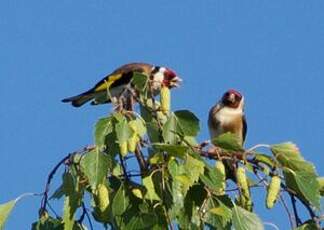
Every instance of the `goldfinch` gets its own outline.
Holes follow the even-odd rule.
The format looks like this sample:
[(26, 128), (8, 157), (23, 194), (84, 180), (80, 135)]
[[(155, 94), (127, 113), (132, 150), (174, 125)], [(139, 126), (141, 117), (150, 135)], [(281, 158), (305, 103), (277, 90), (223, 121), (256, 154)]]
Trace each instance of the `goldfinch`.
[[(239, 141), (242, 146), (245, 140), (247, 131), (247, 125), (244, 113), (244, 97), (236, 90), (231, 89), (224, 93), (220, 101), (210, 109), (209, 113), (208, 124), (211, 139), (215, 138), (222, 134), (229, 132), (235, 134), (238, 138)], [(238, 180), (237, 179), (233, 167), (232, 163), (228, 160), (223, 160), (223, 164), (225, 165), (226, 173), (226, 178), (231, 178), (234, 182)]]
[[(157, 95), (162, 85), (169, 87), (169, 88), (178, 87), (181, 82), (181, 78), (177, 76), (175, 72), (170, 69), (166, 67), (155, 66), (150, 64), (142, 63), (132, 63), (121, 66), (117, 69), (97, 83), (94, 87), (87, 91), (78, 95), (66, 98), (61, 101), (67, 103), (71, 103), (75, 107), (79, 107), (86, 103), (90, 101), (92, 105), (107, 103), (111, 103), (111, 98), (117, 98), (124, 92), (127, 87), (131, 86), (131, 81), (133, 76), (135, 72), (144, 74), (148, 75), (150, 80), (152, 83), (152, 89), (154, 94)], [(107, 88), (109, 88), (110, 97), (108, 97), (107, 92)]]
[(231, 89), (224, 93), (224, 94), (219, 102), (210, 109), (208, 121), (208, 125), (210, 134), (210, 138), (212, 139), (218, 136), (227, 132), (230, 132), (237, 135), (242, 146), (245, 140), (246, 135), (247, 131), (247, 125), (244, 113), (244, 97), (236, 90)]

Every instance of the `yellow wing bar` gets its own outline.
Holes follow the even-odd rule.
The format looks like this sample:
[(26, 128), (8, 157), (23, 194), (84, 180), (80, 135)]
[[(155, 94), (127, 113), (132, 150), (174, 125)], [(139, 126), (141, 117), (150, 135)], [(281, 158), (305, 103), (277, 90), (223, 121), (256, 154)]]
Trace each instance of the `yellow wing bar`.
[(120, 79), (122, 76), (122, 74), (116, 74), (114, 75), (110, 75), (106, 77), (106, 78), (102, 80), (101, 85), (100, 83), (96, 86), (95, 91), (96, 92), (106, 90), (116, 81)]

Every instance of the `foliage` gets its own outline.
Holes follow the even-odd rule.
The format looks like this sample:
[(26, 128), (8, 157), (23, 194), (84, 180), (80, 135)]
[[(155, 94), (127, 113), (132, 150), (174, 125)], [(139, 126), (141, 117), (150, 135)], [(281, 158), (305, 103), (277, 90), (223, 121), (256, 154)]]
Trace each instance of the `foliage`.
[[(314, 165), (304, 159), (296, 146), (292, 143), (284, 143), (273, 145), (258, 145), (246, 151), (238, 142), (237, 137), (230, 133), (224, 134), (213, 140), (214, 145), (197, 144), (196, 138), (200, 129), (199, 119), (189, 110), (169, 111), (170, 104), (161, 106), (150, 91), (150, 82), (146, 75), (136, 74), (133, 83), (138, 92), (137, 101), (140, 107), (140, 114), (135, 111), (120, 108), (97, 122), (94, 129), (94, 146), (90, 146), (69, 155), (55, 166), (50, 175), (44, 192), (38, 220), (32, 224), (32, 229), (63, 229), (68, 230), (85, 229), (86, 219), (91, 230), (93, 220), (116, 229), (166, 229), (166, 225), (171, 229), (176, 227), (182, 229), (202, 229), (208, 226), (211, 229), (228, 229), (232, 226), (236, 229), (263, 229), (262, 221), (253, 210), (253, 188), (262, 186), (265, 194), (272, 191), (267, 207), (272, 208), (281, 193), (286, 193), (303, 204), (311, 219), (302, 224), (296, 208), (294, 214), (298, 229), (306, 229), (310, 226), (319, 227), (320, 198), (323, 193), (323, 178), (318, 178)], [(49, 191), (49, 185), (58, 168), (63, 165), (65, 169), (62, 179), (62, 185), (55, 191)], [(17, 200), (0, 205), (0, 229), (3, 229), (4, 224)], [(52, 214), (49, 203), (62, 198), (64, 202), (62, 217)], [(274, 176), (278, 182), (276, 187), (280, 186), (281, 190), (267, 187)], [(127, 162), (132, 158), (137, 159), (138, 167), (129, 168)], [(263, 146), (271, 151), (261, 153), (255, 151)], [(234, 177), (224, 175), (231, 170), (237, 172)], [(233, 183), (226, 183), (231, 179)], [(296, 207), (295, 201), (291, 204)], [(50, 200), (49, 194), (53, 192)], [(168, 98), (170, 92), (166, 92)]]

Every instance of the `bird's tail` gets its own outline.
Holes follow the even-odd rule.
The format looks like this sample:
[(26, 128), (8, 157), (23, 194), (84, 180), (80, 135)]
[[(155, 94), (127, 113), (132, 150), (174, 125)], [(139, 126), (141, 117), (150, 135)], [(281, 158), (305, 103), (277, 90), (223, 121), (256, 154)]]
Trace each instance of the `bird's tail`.
[(75, 107), (79, 107), (91, 100), (95, 97), (95, 95), (93, 91), (91, 90), (88, 91), (78, 95), (66, 98), (61, 101), (65, 103), (71, 103)]

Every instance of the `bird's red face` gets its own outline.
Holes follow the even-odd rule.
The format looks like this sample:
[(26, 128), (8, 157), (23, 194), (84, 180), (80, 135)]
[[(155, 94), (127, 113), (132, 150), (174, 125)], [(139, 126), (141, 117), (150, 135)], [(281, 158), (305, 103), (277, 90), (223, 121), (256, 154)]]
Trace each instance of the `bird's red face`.
[(230, 89), (223, 95), (222, 100), (221, 100), (224, 105), (233, 108), (238, 108), (242, 100), (243, 96), (237, 91), (233, 89)]
[[(157, 83), (156, 88), (158, 88), (162, 85), (166, 86), (170, 88), (177, 87), (181, 84), (182, 80), (179, 76), (178, 77), (174, 71), (170, 69), (165, 67), (155, 66), (154, 68), (153, 66), (152, 76), (151, 76), (153, 81), (156, 83)], [(158, 85), (159, 83), (160, 85), (160, 86)]]
[(182, 81), (182, 79), (181, 78), (177, 76), (175, 72), (167, 68), (165, 68), (164, 75), (163, 83), (164, 85), (170, 87), (168, 88), (178, 87), (179, 87), (179, 86)]

